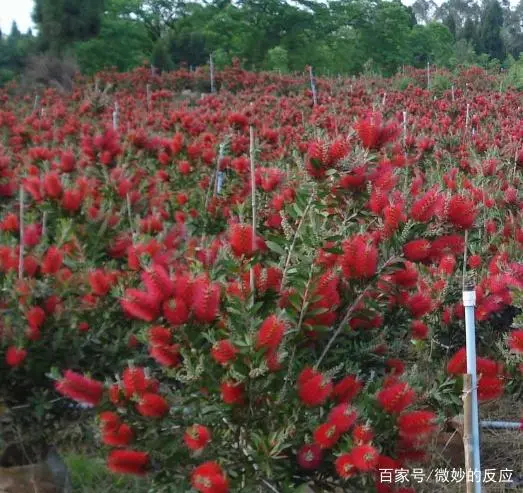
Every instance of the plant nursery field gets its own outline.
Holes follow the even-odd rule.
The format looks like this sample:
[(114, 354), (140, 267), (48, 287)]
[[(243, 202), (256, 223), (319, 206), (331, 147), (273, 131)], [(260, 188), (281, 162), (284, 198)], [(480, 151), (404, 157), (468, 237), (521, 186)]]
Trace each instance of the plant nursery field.
[[(409, 71), (395, 78), (309, 79), (309, 74), (248, 73), (235, 66), (216, 74), (216, 92), (210, 92), (207, 72), (181, 70), (155, 76), (146, 68), (127, 73), (105, 72), (92, 79), (79, 79), (70, 94), (51, 89), (23, 94), (14, 84), (0, 90), (0, 449), (12, 442), (59, 446), (74, 475), (94, 484), (91, 490), (76, 484), (72, 491), (93, 491), (109, 477), (99, 467), (103, 460), (111, 473), (142, 477), (108, 479), (107, 492), (145, 485), (153, 492), (357, 492), (398, 493), (459, 491), (462, 457), (446, 457), (454, 433), (449, 421), (463, 413), (461, 395), (466, 368), (463, 287), (476, 286), (476, 309), (478, 394), (482, 416), (512, 422), (521, 421), (523, 385), (523, 93), (501, 87), (499, 80), (480, 69), (434, 74), (428, 89), (426, 71)], [(512, 482), (522, 475), (522, 431), (515, 430), (481, 449), (486, 465), (494, 470), (499, 484), (501, 469), (512, 470)], [(73, 456), (62, 450), (57, 437), (78, 422), (90, 435), (89, 458), (82, 462), (82, 437), (78, 438)], [(409, 481), (389, 480), (383, 471), (408, 471)], [(446, 482), (433, 472), (444, 463), (448, 473)], [(0, 477), (13, 464), (1, 460)]]

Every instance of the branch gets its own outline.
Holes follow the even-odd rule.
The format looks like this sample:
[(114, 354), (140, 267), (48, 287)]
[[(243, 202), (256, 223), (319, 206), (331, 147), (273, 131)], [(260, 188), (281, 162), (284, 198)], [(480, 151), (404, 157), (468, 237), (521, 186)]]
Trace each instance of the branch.
[[(332, 336), (320, 357), (315, 365), (315, 369), (317, 369), (321, 363), (339, 335), (343, 329), (347, 324), (352, 314), (355, 310), (368, 291), (373, 287), (374, 283), (373, 284), (374, 278), (364, 289), (356, 299), (350, 306), (347, 311), (344, 317), (338, 326), (336, 330)], [(379, 276), (387, 267), (401, 259), (401, 257), (397, 256), (391, 258), (380, 268), (375, 277), (379, 277)]]

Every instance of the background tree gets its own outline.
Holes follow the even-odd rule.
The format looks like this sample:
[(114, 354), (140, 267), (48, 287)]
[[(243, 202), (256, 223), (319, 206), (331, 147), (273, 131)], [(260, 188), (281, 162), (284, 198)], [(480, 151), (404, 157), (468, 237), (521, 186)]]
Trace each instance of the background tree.
[(479, 34), (479, 41), (480, 47), (483, 52), (496, 59), (501, 60), (504, 58), (505, 52), (503, 41), (501, 35), (501, 30), (503, 26), (503, 12), (500, 3), (496, 0), (491, 0), (486, 6), (482, 16)]
[(64, 50), (74, 42), (80, 40), (87, 40), (99, 34), (104, 8), (104, 0), (35, 0), (35, 6), (33, 14), (33, 20), (37, 24), (40, 38), (44, 50), (48, 50), (52, 53), (58, 55), (62, 54)]

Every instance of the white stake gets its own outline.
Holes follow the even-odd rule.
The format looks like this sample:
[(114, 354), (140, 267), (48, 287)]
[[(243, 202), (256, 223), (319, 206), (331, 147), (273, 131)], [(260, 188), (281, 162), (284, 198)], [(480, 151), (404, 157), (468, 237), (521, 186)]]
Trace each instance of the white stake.
[(473, 462), (473, 475), (474, 489), (475, 493), (481, 493), (481, 474), (480, 451), (479, 422), (479, 415), (477, 389), (476, 347), (475, 317), (476, 295), (474, 286), (465, 286), (463, 292), (463, 303), (465, 311), (466, 345), (467, 367), (467, 374), (471, 375), (471, 393), (470, 397), (471, 401), (471, 422)]
[(115, 102), (114, 106), (113, 115), (112, 113), (113, 121), (113, 129), (116, 130), (118, 129), (119, 123), (119, 107), (118, 102)]
[(427, 89), (431, 90), (430, 89), (430, 62), (427, 62)]
[(455, 88), (454, 83), (451, 88), (452, 100), (454, 103), (455, 101)]
[(313, 105), (316, 106), (317, 104), (317, 94), (316, 87), (314, 79), (312, 66), (309, 66), (309, 72), (310, 82), (313, 100)]
[(209, 57), (210, 77), (211, 89), (211, 93), (215, 93), (216, 92), (215, 83), (214, 64), (213, 61), (212, 53)]
[(148, 83), (146, 87), (147, 101), (147, 105), (148, 111), (151, 111), (152, 101), (151, 85), (149, 84)]

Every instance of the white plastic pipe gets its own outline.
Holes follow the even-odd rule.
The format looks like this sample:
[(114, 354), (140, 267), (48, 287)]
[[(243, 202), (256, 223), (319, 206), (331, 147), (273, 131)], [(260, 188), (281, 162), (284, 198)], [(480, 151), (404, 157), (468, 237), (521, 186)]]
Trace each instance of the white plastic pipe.
[(480, 452), (479, 425), (479, 412), (477, 392), (476, 346), (475, 319), (476, 293), (474, 289), (472, 290), (463, 290), (463, 303), (465, 310), (466, 342), (467, 368), (467, 373), (471, 375), (472, 379), (471, 400), (472, 414), (471, 418), (472, 428), (472, 435), (474, 478), (474, 489), (475, 493), (481, 493), (481, 475)]

